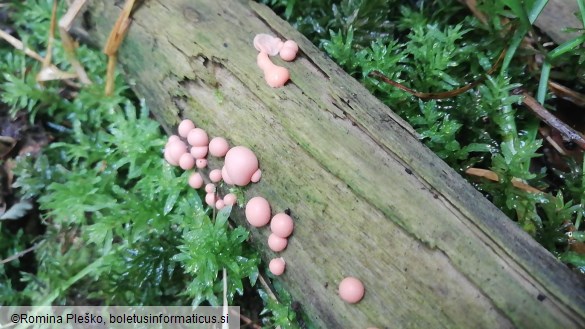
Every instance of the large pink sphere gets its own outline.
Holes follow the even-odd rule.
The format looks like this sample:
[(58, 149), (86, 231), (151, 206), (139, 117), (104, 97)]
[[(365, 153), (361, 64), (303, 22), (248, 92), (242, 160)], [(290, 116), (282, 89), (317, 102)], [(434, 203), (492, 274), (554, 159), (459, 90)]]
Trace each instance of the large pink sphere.
[(270, 221), (271, 213), (271, 209), (269, 204), (267, 200), (262, 197), (257, 197), (250, 199), (246, 205), (245, 211), (246, 219), (252, 226), (257, 227), (261, 227), (266, 225)]
[(258, 169), (258, 160), (255, 154), (249, 149), (243, 146), (237, 146), (230, 149), (225, 156), (225, 169), (230, 181), (232, 181), (234, 185), (243, 186), (249, 184), (254, 174)]

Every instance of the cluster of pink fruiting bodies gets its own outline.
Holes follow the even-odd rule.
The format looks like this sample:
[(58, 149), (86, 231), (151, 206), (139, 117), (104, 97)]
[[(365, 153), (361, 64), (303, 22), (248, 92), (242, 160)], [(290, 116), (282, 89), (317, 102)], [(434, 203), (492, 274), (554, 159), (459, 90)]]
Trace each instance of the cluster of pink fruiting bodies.
[[(221, 137), (215, 137), (210, 142), (206, 131), (196, 127), (191, 120), (183, 120), (178, 127), (178, 135), (171, 135), (165, 147), (164, 157), (170, 165), (178, 166), (185, 170), (190, 170), (196, 167), (200, 169), (207, 167), (206, 157), (208, 153), (216, 157), (225, 157), (224, 166), (220, 169), (214, 169), (209, 172), (209, 182), (205, 187), (206, 194), (205, 201), (209, 205), (220, 209), (227, 205), (233, 205), (237, 202), (235, 195), (228, 193), (223, 198), (219, 198), (216, 189), (215, 183), (223, 182), (230, 185), (245, 186), (252, 182), (256, 183), (260, 180), (261, 176), (257, 158), (253, 152), (244, 146), (237, 146), (230, 149), (227, 141)], [(285, 62), (294, 60), (298, 51), (298, 45), (292, 40), (285, 41), (267, 34), (258, 34), (254, 39), (254, 46), (259, 52), (257, 59), (257, 65), (263, 70), (265, 79), (268, 85), (274, 88), (284, 86), (290, 77), (289, 71), (283, 67), (273, 64), (269, 57), (279, 55)], [(271, 233), (268, 239), (268, 247), (275, 252), (282, 252), (288, 246), (288, 237), (292, 234), (294, 227), (293, 219), (286, 213), (278, 213), (271, 218), (271, 207), (265, 198), (258, 196), (248, 200), (245, 209), (246, 220), (253, 226), (259, 228), (270, 224)], [(364, 297), (365, 289), (361, 281), (353, 277), (347, 277), (339, 283), (339, 296), (348, 303), (357, 303)], [(281, 257), (272, 259), (269, 264), (270, 271), (275, 275), (280, 275), (284, 272), (286, 265), (285, 260)], [(204, 177), (198, 172), (194, 172), (190, 177), (188, 182), (191, 187), (197, 189), (202, 187), (204, 183)]]
[(255, 36), (253, 43), (255, 47), (259, 52), (257, 59), (257, 64), (259, 68), (263, 70), (265, 80), (269, 86), (274, 88), (283, 86), (289, 80), (290, 76), (288, 69), (277, 65), (273, 64), (269, 57), (270, 56), (275, 56), (279, 54), (281, 58), (286, 61), (290, 61), (294, 60), (299, 49), (296, 41), (288, 40), (284, 42), (279, 38), (266, 34), (259, 34)]
[[(170, 136), (165, 147), (164, 156), (167, 162), (184, 170), (190, 170), (196, 167), (200, 170), (208, 166), (207, 154), (220, 158), (225, 156), (224, 166), (220, 169), (214, 169), (209, 172), (209, 182), (205, 187), (206, 195), (205, 200), (208, 205), (220, 209), (227, 205), (233, 205), (236, 201), (236, 196), (230, 193), (221, 198), (217, 197), (215, 184), (223, 180), (226, 184), (244, 186), (252, 182), (258, 182), (261, 177), (261, 172), (258, 168), (258, 160), (252, 151), (242, 146), (237, 146), (230, 149), (227, 140), (221, 137), (216, 137), (210, 140), (207, 133), (202, 128), (196, 128), (194, 123), (190, 120), (183, 120), (178, 126), (178, 135)], [(192, 172), (187, 183), (193, 188), (198, 189), (204, 185), (204, 178), (200, 172)]]
[[(217, 192), (215, 184), (222, 181), (228, 185), (245, 186), (251, 182), (256, 183), (261, 179), (261, 173), (257, 157), (251, 150), (243, 146), (237, 146), (230, 148), (227, 140), (221, 137), (216, 137), (210, 140), (207, 133), (202, 128), (197, 128), (192, 120), (183, 120), (178, 127), (178, 135), (170, 136), (165, 146), (164, 157), (169, 164), (179, 167), (184, 170), (190, 170), (194, 168), (203, 169), (208, 165), (207, 158), (208, 154), (218, 158), (225, 157), (224, 166), (220, 169), (210, 169), (208, 176), (210, 183), (205, 185), (206, 196), (204, 201), (210, 206), (220, 209), (227, 205), (235, 205), (237, 196), (229, 192), (222, 199)], [(279, 252), (285, 249), (287, 245), (287, 238), (292, 234), (294, 225), (292, 218), (284, 213), (279, 213), (271, 218), (271, 209), (267, 200), (259, 196), (251, 199), (246, 205), (245, 212), (248, 222), (255, 227), (262, 227), (271, 222), (270, 227), (272, 233), (268, 239), (268, 245), (274, 252)], [(192, 172), (187, 183), (196, 190), (204, 186), (205, 177), (199, 172)], [(286, 262), (281, 258), (275, 258), (269, 263), (269, 268), (274, 275), (281, 275), (284, 271)]]

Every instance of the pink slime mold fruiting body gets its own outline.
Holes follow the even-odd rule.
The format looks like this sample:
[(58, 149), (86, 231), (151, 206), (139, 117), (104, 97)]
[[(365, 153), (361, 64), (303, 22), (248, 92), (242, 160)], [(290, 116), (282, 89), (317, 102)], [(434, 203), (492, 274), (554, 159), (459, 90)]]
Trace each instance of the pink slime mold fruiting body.
[(234, 193), (229, 193), (225, 195), (223, 199), (226, 205), (231, 206), (237, 203), (237, 199)]
[(181, 121), (178, 127), (178, 135), (186, 139), (189, 132), (189, 131), (195, 128), (195, 124), (191, 120), (187, 119)]
[(276, 56), (284, 45), (283, 41), (279, 38), (266, 34), (257, 34), (253, 41), (254, 47), (260, 52), (264, 52), (271, 56)]
[(271, 62), (266, 52), (260, 52), (257, 57), (257, 63), (259, 67), (263, 70), (265, 80), (270, 87), (275, 88), (282, 87), (289, 80), (290, 76), (288, 69), (276, 65)]
[(192, 146), (200, 147), (204, 146), (207, 147), (209, 142), (208, 136), (207, 134), (203, 129), (199, 128), (194, 128), (189, 131), (187, 135), (187, 139), (188, 143)]
[(224, 157), (228, 151), (229, 149), (229, 144), (225, 138), (219, 137), (215, 137), (210, 141), (209, 146), (209, 152), (212, 156), (219, 157)]
[(179, 158), (179, 162), (178, 162), (181, 169), (185, 170), (189, 170), (193, 168), (195, 164), (195, 160), (190, 153), (185, 153)]
[(268, 244), (269, 248), (275, 252), (279, 252), (283, 250), (287, 247), (288, 242), (289, 241), (285, 238), (280, 237), (273, 233), (268, 237)]
[(192, 146), (190, 150), (190, 154), (196, 159), (201, 159), (205, 158), (208, 152), (208, 147), (206, 146)]
[(363, 283), (358, 279), (354, 277), (346, 277), (340, 282), (339, 287), (339, 294), (342, 300), (352, 304), (359, 302), (363, 297), (365, 293), (365, 289)]
[(172, 162), (168, 161), (173, 165), (178, 165), (179, 160), (181, 156), (187, 152), (187, 146), (183, 141), (179, 140), (174, 140), (170, 142), (169, 142), (165, 148), (165, 155), (167, 155), (168, 160), (171, 160)]
[(224, 180), (229, 184), (232, 183), (238, 186), (244, 186), (250, 183), (253, 175), (255, 174), (258, 169), (258, 160), (255, 154), (249, 149), (243, 146), (237, 146), (230, 149), (225, 156), (225, 164), (224, 166), (226, 175), (222, 175)]
[(272, 273), (273, 274), (277, 276), (281, 275), (283, 274), (285, 270), (286, 264), (283, 258), (281, 256), (280, 258), (276, 258), (271, 260), (269, 264), (269, 268)]
[(217, 183), (222, 180), (222, 176), (221, 171), (220, 169), (214, 169), (209, 173), (209, 177), (210, 179), (213, 183)]
[(296, 42), (291, 40), (287, 40), (280, 51), (280, 56), (283, 60), (287, 61), (291, 61), (295, 59), (297, 53), (299, 48)]
[(270, 220), (271, 210), (270, 206), (267, 200), (262, 197), (257, 196), (249, 200), (245, 208), (245, 215), (247, 220), (252, 226), (257, 227), (262, 227), (268, 224)]
[(198, 189), (202, 187), (204, 182), (202, 177), (200, 173), (193, 173), (189, 178), (188, 182), (189, 186), (195, 189)]

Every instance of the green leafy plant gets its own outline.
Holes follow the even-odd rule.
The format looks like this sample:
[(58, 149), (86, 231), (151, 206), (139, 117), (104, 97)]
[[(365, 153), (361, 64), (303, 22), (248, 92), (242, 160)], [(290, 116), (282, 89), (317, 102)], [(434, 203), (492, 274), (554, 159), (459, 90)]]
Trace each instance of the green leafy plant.
[[(113, 96), (105, 96), (102, 78), (107, 60), (99, 52), (82, 46), (77, 50), (94, 84), (75, 91), (75, 97), (67, 98), (60, 96), (63, 87), (59, 81), (38, 85), (34, 78), (41, 66), (12, 49), (0, 47), (0, 57), (8, 59), (1, 64), (4, 74), (0, 82), (2, 100), (15, 116), (26, 116), (30, 122), (45, 123), (47, 127), (60, 128), (52, 132), (58, 140), (43, 149), (39, 155), (19, 157), (14, 173), (17, 179), (13, 186), (24, 199), (36, 198), (42, 213), (41, 219), (44, 232), (37, 236), (27, 235), (22, 228), (15, 231), (0, 220), (1, 256), (6, 259), (33, 244), (32, 267), (21, 273), (22, 265), (17, 257), (0, 266), (0, 302), (5, 305), (20, 304), (192, 305), (206, 304), (220, 305), (222, 294), (220, 272), (225, 268), (227, 272), (227, 297), (231, 302), (236, 294), (243, 294), (243, 283), (246, 279), (253, 286), (258, 275), (259, 256), (247, 243), (248, 232), (243, 227), (229, 228), (228, 209), (215, 214), (202, 204), (199, 193), (186, 185), (188, 173), (180, 173), (162, 159), (165, 138), (158, 123), (150, 118), (145, 103), (137, 102), (118, 76)], [(11, 18), (19, 34), (31, 48), (44, 48), (51, 10), (51, 1), (11, 2)], [(54, 62), (64, 70), (70, 68), (57, 41), (53, 54)]]

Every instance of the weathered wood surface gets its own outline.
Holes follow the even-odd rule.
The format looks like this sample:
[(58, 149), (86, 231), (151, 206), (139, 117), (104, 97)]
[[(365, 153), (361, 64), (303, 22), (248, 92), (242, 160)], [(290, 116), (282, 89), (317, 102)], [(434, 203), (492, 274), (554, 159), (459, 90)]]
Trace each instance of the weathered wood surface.
[[(248, 145), (260, 157), (263, 179), (247, 190), (247, 197), (262, 195), (270, 201), (275, 212), (290, 208), (297, 223), (294, 234), (282, 256), (287, 260), (287, 269), (281, 280), (316, 324), (324, 328), (509, 328), (576, 328), (585, 325), (585, 286), (576, 276), (510, 221), (456, 173), (419, 142), (410, 127), (290, 26), (264, 6), (240, 1), (151, 0), (136, 9), (130, 30), (119, 55), (120, 66), (162, 124), (171, 132), (181, 118), (191, 118), (213, 136), (225, 136), (235, 145)], [(299, 42), (301, 52), (293, 63), (274, 62), (290, 68), (292, 79), (284, 88), (274, 89), (267, 86), (256, 64), (256, 51), (251, 44), (254, 34), (267, 32)], [(112, 1), (92, 0), (84, 17), (92, 41), (102, 46), (121, 8)], [(337, 284), (344, 276), (358, 276), (365, 284), (368, 293), (358, 305), (345, 304), (337, 295)], [(276, 256), (266, 248), (267, 229), (252, 229), (252, 237), (266, 260)], [(244, 225), (243, 211), (237, 210), (234, 217)]]
[(574, 37), (578, 36), (578, 32), (569, 32), (565, 29), (572, 28), (582, 29), (583, 25), (580, 20), (575, 14), (580, 12), (576, 0), (549, 0), (538, 19), (536, 20), (535, 25), (552, 38), (556, 43), (560, 44)]

